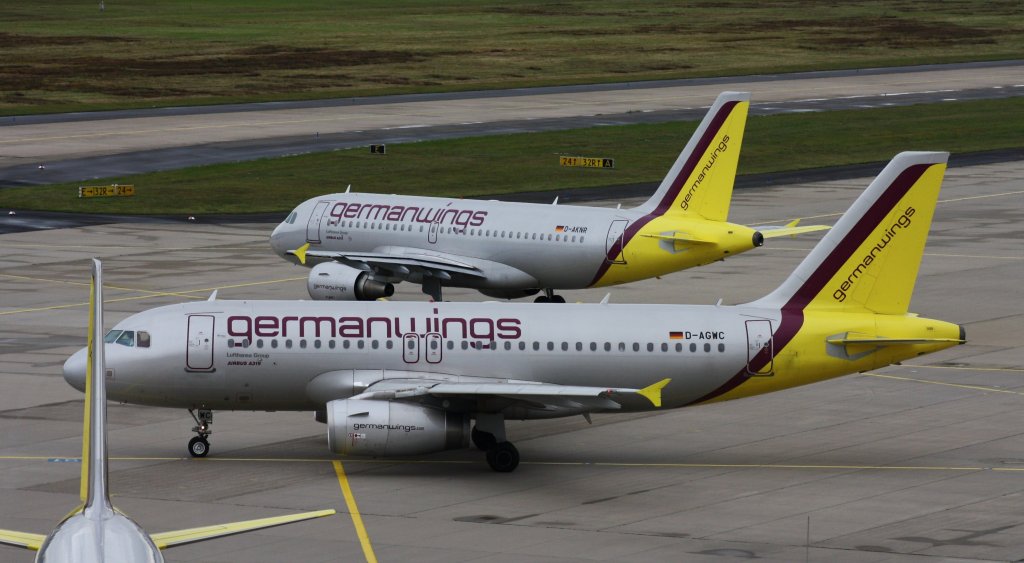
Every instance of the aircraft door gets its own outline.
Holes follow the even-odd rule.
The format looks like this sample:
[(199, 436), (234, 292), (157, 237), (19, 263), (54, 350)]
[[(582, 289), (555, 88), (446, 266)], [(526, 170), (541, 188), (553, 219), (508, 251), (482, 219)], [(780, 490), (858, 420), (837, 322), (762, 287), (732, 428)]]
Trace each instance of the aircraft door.
[(326, 200), (317, 202), (311, 214), (307, 225), (306, 234), (306, 238), (309, 243), (321, 244), (321, 226), (327, 212), (328, 207), (331, 202)]
[(774, 356), (773, 343), (772, 324), (770, 320), (746, 320), (747, 342), (747, 374), (754, 376), (773, 376), (773, 362)]
[(214, 371), (213, 365), (214, 361), (213, 355), (214, 351), (214, 315), (189, 315), (187, 326), (187, 346), (186, 367), (187, 371)]
[(438, 333), (428, 333), (425, 338), (427, 350), (426, 351), (426, 359), (428, 363), (440, 363), (442, 358), (443, 342), (441, 335)]
[(628, 220), (617, 220), (612, 221), (607, 235), (606, 246), (606, 260), (614, 264), (626, 264), (625, 256), (622, 253), (624, 245), (624, 232), (629, 222)]
[(408, 333), (403, 336), (403, 358), (405, 363), (417, 363), (419, 360), (419, 335)]
[(436, 220), (430, 223), (428, 230), (428, 242), (432, 244), (437, 243), (437, 238), (438, 232), (440, 228), (440, 222)]

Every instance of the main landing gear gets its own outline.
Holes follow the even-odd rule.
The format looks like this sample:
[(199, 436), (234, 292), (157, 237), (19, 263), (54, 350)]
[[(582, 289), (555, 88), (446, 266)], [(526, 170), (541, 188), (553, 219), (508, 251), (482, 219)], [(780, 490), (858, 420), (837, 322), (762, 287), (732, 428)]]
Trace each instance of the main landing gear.
[(206, 457), (209, 451), (210, 445), (207, 437), (212, 433), (211, 427), (213, 420), (212, 410), (204, 409), (199, 409), (198, 414), (192, 409), (188, 409), (190, 414), (196, 422), (197, 426), (193, 427), (192, 431), (197, 433), (197, 436), (192, 438), (188, 444), (189, 454), (193, 457)]
[(471, 433), (471, 439), (475, 446), (485, 452), (488, 464), (495, 472), (511, 472), (517, 468), (520, 458), (517, 448), (511, 443), (506, 440), (503, 415), (499, 414), (477, 414), (476, 423)]
[(535, 299), (535, 303), (566, 303), (564, 297), (554, 294), (554, 290), (546, 288), (544, 290), (544, 295), (539, 296)]

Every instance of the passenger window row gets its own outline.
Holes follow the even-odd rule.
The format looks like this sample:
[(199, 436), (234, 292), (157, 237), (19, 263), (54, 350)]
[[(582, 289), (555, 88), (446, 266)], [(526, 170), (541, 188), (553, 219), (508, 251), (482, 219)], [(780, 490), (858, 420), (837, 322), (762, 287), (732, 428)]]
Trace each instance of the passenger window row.
[[(491, 229), (471, 228), (467, 229), (451, 226), (445, 226), (440, 229), (441, 233), (490, 238), (503, 238), (521, 240), (543, 240), (561, 242), (584, 243), (585, 236), (581, 235), (557, 234)], [(336, 223), (342, 227), (369, 230), (402, 231), (413, 231), (415, 226), (402, 223), (364, 221), (356, 220), (343, 220)], [(425, 231), (426, 225), (420, 224), (418, 229), (421, 233)]]
[[(687, 347), (682, 343), (670, 343), (610, 342), (586, 342), (522, 341), (516, 343), (505, 341), (499, 345), (497, 341), (475, 340), (460, 340), (458, 346), (454, 340), (447, 340), (445, 346), (448, 350), (454, 350), (457, 346), (462, 350), (549, 351), (553, 352), (584, 351), (622, 352), (659, 351), (666, 353), (673, 351), (677, 353), (687, 351), (694, 353), (701, 349), (706, 353), (712, 352), (712, 343), (705, 343), (700, 347), (692, 341)], [(261, 339), (255, 340), (255, 348), (261, 348), (308, 349), (311, 345), (313, 349), (337, 349), (339, 340), (330, 339)], [(394, 349), (395, 340), (361, 339), (341, 339), (341, 348), (372, 349)], [(249, 348), (251, 344), (248, 339), (228, 339), (228, 348)], [(717, 343), (717, 350), (720, 354), (725, 352), (725, 343)], [(429, 342), (430, 349), (437, 349), (438, 340), (433, 340)], [(416, 347), (415, 341), (410, 341), (406, 344), (410, 350)]]

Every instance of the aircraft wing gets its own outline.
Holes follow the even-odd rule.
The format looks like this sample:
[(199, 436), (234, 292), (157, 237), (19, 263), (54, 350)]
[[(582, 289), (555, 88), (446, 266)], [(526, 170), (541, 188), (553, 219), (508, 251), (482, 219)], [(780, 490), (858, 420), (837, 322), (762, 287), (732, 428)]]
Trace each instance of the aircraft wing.
[(661, 407), (661, 391), (671, 380), (666, 378), (642, 389), (575, 386), (526, 382), (440, 382), (414, 379), (404, 380), (387, 380), (371, 386), (363, 394), (353, 397), (374, 400), (392, 400), (413, 399), (427, 396), (443, 398), (482, 398), (495, 397), (528, 403), (532, 406), (579, 407), (594, 409), (618, 409), (621, 405), (615, 400), (626, 395), (639, 395), (647, 399), (656, 407)]
[(825, 225), (816, 225), (798, 226), (800, 219), (796, 219), (784, 226), (765, 226), (751, 227), (762, 233), (764, 238), (772, 238), (784, 236), (789, 236), (811, 232), (826, 230), (832, 228)]
[(452, 273), (482, 278), (486, 275), (477, 267), (472, 264), (460, 261), (455, 257), (424, 253), (420, 254), (414, 253), (393, 254), (368, 252), (348, 252), (309, 250), (308, 243), (299, 248), (287, 252), (296, 256), (304, 265), (308, 257), (327, 258), (361, 270), (384, 269), (402, 278), (414, 270), (427, 271), (434, 275), (443, 279)]
[(194, 528), (151, 534), (152, 540), (159, 549), (163, 549), (260, 529), (268, 528), (301, 521), (332, 515), (336, 513), (334, 509), (330, 509), (289, 515)]
[(46, 538), (45, 535), (21, 532), (10, 530), (0, 530), (0, 544), (3, 544), (38, 551)]

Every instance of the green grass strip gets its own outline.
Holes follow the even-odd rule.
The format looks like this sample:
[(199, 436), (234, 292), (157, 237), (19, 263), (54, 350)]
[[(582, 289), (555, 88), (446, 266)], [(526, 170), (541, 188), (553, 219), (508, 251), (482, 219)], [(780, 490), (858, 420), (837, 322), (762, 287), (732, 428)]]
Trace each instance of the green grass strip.
[[(135, 198), (77, 198), (78, 183), (0, 189), (0, 208), (102, 213), (155, 214), (253, 213), (288, 210), (309, 197), (344, 190), (349, 183), (354, 191), (461, 197), (543, 190), (616, 185), (660, 181), (697, 124), (692, 121), (493, 136), (389, 145), (387, 155), (371, 155), (366, 148), (198, 167), (90, 181), (89, 186), (116, 182), (136, 185)], [(740, 175), (883, 161), (904, 150), (943, 150), (956, 153), (1023, 147), (1024, 143), (1024, 97), (996, 100), (953, 102), (902, 107), (750, 117), (740, 160)], [(615, 158), (615, 169), (560, 168), (558, 155), (574, 155)]]

